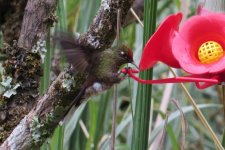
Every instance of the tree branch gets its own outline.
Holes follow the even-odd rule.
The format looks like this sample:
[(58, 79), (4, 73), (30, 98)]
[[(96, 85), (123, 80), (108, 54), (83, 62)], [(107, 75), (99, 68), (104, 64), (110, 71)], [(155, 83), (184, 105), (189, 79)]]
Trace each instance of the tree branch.
[(23, 24), (22, 25), (20, 36), (18, 41), (18, 45), (19, 47), (23, 47), (27, 49), (31, 50), (32, 46), (36, 44), (37, 40), (44, 40), (48, 31), (48, 27), (53, 25), (53, 24), (56, 20), (53, 14), (54, 14), (55, 9), (56, 5), (56, 0), (38, 0), (34, 1), (32, 0), (28, 0), (28, 2), (24, 12)]
[[(81, 87), (86, 79), (86, 74), (79, 74), (74, 77), (70, 69), (66, 71), (61, 73), (58, 77), (52, 84), (46, 94), (38, 100), (38, 102), (28, 115), (23, 118), (20, 123), (13, 131), (10, 135), (1, 146), (0, 148), (7, 149), (32, 149), (32, 147), (40, 147), (47, 137), (51, 136), (54, 130), (57, 126), (59, 122), (63, 117), (65, 112), (67, 112), (70, 105), (74, 99), (81, 89)], [(116, 24), (117, 9), (121, 9), (122, 18), (126, 18), (125, 17), (134, 0), (103, 0), (100, 8), (97, 14), (89, 28), (87, 32), (79, 37), (80, 44), (83, 45), (93, 47), (96, 49), (102, 49), (108, 47), (110, 47), (115, 37), (116, 29), (115, 30)], [(44, 39), (45, 35), (47, 32), (47, 25), (43, 27), (46, 23), (44, 20), (40, 20), (40, 18), (44, 18), (48, 21), (52, 21), (48, 16), (55, 6), (55, 0), (41, 1), (36, 2), (29, 0), (26, 9), (22, 27), (21, 34), (18, 45), (30, 49), (35, 42), (38, 38)], [(111, 88), (104, 85), (99, 89), (96, 89), (94, 85), (88, 89), (85, 95), (76, 105), (77, 108), (85, 98), (106, 89)], [(45, 5), (49, 11), (47, 13), (44, 7)], [(32, 21), (27, 18), (29, 15)], [(37, 4), (39, 6), (37, 9)], [(34, 30), (31, 28), (34, 27)]]
[[(11, 85), (11, 89), (12, 88), (17, 85), (16, 95), (7, 96), (0, 95), (0, 115), (4, 117), (0, 117), (0, 127), (1, 131), (0, 136), (0, 144), (4, 141), (20, 121), (33, 107), (38, 97), (39, 91), (39, 81), (42, 74), (41, 65), (41, 59), (39, 54), (32, 52), (31, 48), (35, 45), (38, 40), (44, 40), (47, 33), (47, 29), (52, 23), (50, 17), (54, 10), (56, 6), (56, 0), (39, 0), (35, 1), (31, 0), (28, 1), (24, 0), (23, 1), (13, 0), (10, 5), (15, 5), (15, 9), (14, 6), (11, 11), (17, 14), (6, 12), (5, 17), (5, 23), (1, 27), (5, 26), (9, 30), (10, 34), (8, 34), (7, 30), (3, 31), (4, 35), (4, 41), (11, 43), (11, 40), (19, 36), (14, 36), (18, 34), (20, 35), (18, 44), (15, 40), (12, 46), (6, 46), (3, 51), (7, 56), (7, 60), (3, 64), (4, 69), (5, 71), (3, 75), (6, 79), (12, 79), (12, 80), (9, 86), (5, 88), (5, 93)], [(11, 30), (10, 22), (16, 24), (18, 30)], [(27, 2), (25, 13), (24, 12), (25, 2)], [(12, 17), (10, 18), (6, 17), (9, 13)], [(22, 25), (21, 26), (22, 17), (24, 13)], [(20, 31), (20, 26), (22, 27)]]

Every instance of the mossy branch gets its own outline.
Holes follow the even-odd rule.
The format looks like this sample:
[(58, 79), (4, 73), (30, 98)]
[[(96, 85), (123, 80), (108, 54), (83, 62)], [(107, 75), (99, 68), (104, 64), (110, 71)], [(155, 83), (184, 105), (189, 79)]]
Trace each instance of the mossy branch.
[[(60, 73), (60, 74), (50, 87), (46, 94), (40, 98), (33, 108), (21, 121), (1, 146), (2, 149), (32, 149), (32, 147), (39, 147), (45, 141), (47, 137), (51, 136), (54, 130), (57, 126), (59, 122), (64, 116), (73, 100), (79, 92), (82, 85), (86, 79), (86, 74), (73, 75), (70, 69)], [(122, 18), (125, 18), (134, 0), (103, 0), (100, 8), (97, 14), (87, 32), (79, 37), (80, 45), (90, 46), (96, 49), (101, 49), (110, 47), (115, 37), (116, 31), (116, 21), (117, 11), (120, 7), (122, 11)], [(18, 47), (23, 47), (24, 49), (31, 50), (32, 46), (36, 44), (37, 40), (41, 39), (44, 40), (47, 32), (47, 26), (51, 24), (54, 20), (51, 12), (55, 9), (55, 0), (39, 0), (37, 1), (29, 0), (26, 7), (19, 40), (18, 43)], [(94, 94), (110, 88), (109, 86), (102, 85), (101, 91), (96, 90), (94, 87), (90, 87), (85, 96), (76, 103), (76, 107), (78, 107), (84, 99)]]

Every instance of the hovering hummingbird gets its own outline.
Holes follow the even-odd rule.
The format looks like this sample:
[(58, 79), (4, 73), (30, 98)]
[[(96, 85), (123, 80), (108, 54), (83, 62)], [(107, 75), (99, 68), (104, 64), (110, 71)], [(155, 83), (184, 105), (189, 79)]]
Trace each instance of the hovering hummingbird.
[(78, 100), (84, 95), (86, 89), (91, 86), (96, 82), (102, 84), (109, 86), (111, 86), (116, 83), (118, 83), (123, 79), (120, 77), (120, 73), (119, 70), (121, 66), (128, 63), (132, 63), (133, 65), (133, 54), (131, 50), (127, 47), (123, 45), (119, 46), (112, 47), (104, 50), (98, 50), (87, 47), (81, 46), (74, 36), (65, 33), (61, 33), (60, 35), (55, 37), (54, 39), (60, 46), (62, 52), (66, 57), (68, 61), (73, 67), (73, 71), (75, 74), (79, 73), (83, 73), (87, 74), (87, 78), (83, 85), (79, 94), (78, 94), (73, 102), (74, 106)]

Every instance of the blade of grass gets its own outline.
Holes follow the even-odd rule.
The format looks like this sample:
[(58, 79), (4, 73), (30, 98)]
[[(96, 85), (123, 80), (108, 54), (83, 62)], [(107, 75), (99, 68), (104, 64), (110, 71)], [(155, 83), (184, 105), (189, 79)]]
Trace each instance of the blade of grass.
[[(146, 150), (148, 146), (148, 141), (149, 125), (150, 115), (151, 95), (151, 85), (144, 85), (138, 84), (138, 89), (136, 103), (134, 119), (134, 126), (132, 138), (132, 150)], [(157, 0), (144, 0), (144, 36), (143, 43), (146, 43), (149, 38), (153, 33), (155, 29), (156, 23), (156, 22)], [(140, 73), (140, 77), (144, 79), (152, 79), (152, 71), (154, 70), (149, 70)]]
[(0, 32), (0, 48), (2, 48), (3, 44), (3, 35), (1, 31)]
[[(75, 130), (72, 131), (72, 135), (69, 142), (69, 145), (64, 145), (64, 149), (62, 150), (85, 150), (86, 142), (87, 144), (87, 139), (84, 134), (80, 126), (78, 125), (77, 125)], [(65, 148), (66, 146), (67, 148), (67, 149)], [(86, 115), (85, 113), (84, 116)]]
[[(117, 108), (118, 91), (118, 86), (116, 83), (114, 86), (114, 92), (113, 105), (113, 109), (112, 124), (111, 138), (111, 142), (110, 149), (113, 150), (115, 149), (115, 140), (116, 124)], [(119, 46), (120, 44), (120, 36), (121, 20), (121, 9), (118, 9), (117, 12), (117, 26), (116, 41), (116, 45)]]
[(66, 12), (64, 2), (64, 0), (58, 0), (57, 14), (59, 17), (59, 29), (62, 31), (66, 31), (67, 29), (67, 25)]
[(88, 111), (82, 112), (88, 114), (88, 120), (87, 118), (85, 122), (84, 122), (88, 129), (87, 129), (89, 133), (89, 138), (86, 139), (88, 139), (86, 145), (86, 150), (92, 149), (93, 145), (94, 137), (96, 132), (99, 132), (95, 130), (96, 128), (98, 115), (98, 111), (97, 111), (99, 108), (98, 101), (96, 101), (90, 100), (88, 103)]
[[(5, 54), (2, 54), (0, 50), (0, 70), (4, 67), (2, 67), (2, 62), (1, 61), (4, 61), (6, 59)], [(0, 49), (3, 48), (3, 34), (0, 30)], [(0, 75), (0, 82), (1, 80), (1, 73)], [(1, 72), (2, 71), (0, 71), (0, 72)]]
[(169, 122), (166, 126), (168, 135), (169, 135), (172, 145), (171, 143), (172, 147), (172, 149), (175, 150), (179, 150), (179, 145), (176, 139), (176, 136), (171, 125), (170, 124)]
[(51, 150), (50, 144), (49, 143), (47, 139), (44, 144), (41, 146), (40, 150)]
[(49, 149), (54, 150), (63, 150), (63, 141), (64, 135), (63, 137), (64, 133), (64, 126), (58, 126), (55, 131), (52, 139), (51, 140), (50, 146), (51, 148)]
[(92, 20), (93, 17), (95, 16), (96, 12), (98, 9), (100, 5), (101, 0), (93, 0), (95, 1), (91, 0), (91, 1), (86, 0), (82, 0), (81, 2), (80, 0), (80, 14), (78, 20), (79, 24), (77, 26), (77, 30), (82, 33), (86, 31), (89, 25)]
[(110, 150), (114, 150), (115, 148), (115, 139), (116, 135), (115, 137), (116, 131), (116, 121), (117, 109), (117, 105), (118, 91), (118, 85), (116, 85), (118, 84), (114, 85), (114, 93), (113, 104), (113, 108), (112, 123), (111, 138), (110, 146)]
[[(64, 3), (64, 0), (58, 0), (57, 10), (57, 14), (59, 17), (59, 18), (56, 28), (56, 32), (59, 31), (67, 31), (67, 24), (66, 11)], [(62, 68), (65, 68), (65, 64), (66, 60), (65, 57), (61, 57), (61, 60), (60, 60)]]
[[(44, 67), (43, 70), (44, 70), (43, 83), (44, 87), (43, 85), (43, 90), (42, 92), (45, 92), (48, 88), (50, 84), (50, 73), (51, 69), (50, 71), (51, 67), (51, 53), (50, 38), (50, 29), (49, 29), (47, 38), (46, 45), (47, 51), (45, 55)], [(40, 93), (42, 94), (44, 93)]]
[(225, 128), (224, 131), (222, 140), (222, 144), (225, 149)]
[(74, 30), (75, 29), (76, 29), (78, 17), (79, 17), (79, 6), (80, 0), (67, 0), (66, 5), (67, 3), (66, 7), (67, 13), (67, 27), (69, 32), (70, 30), (70, 32)]
[(94, 138), (94, 148), (92, 149), (96, 150), (97, 148), (98, 142), (99, 142), (101, 137), (103, 134), (103, 127), (106, 113), (105, 113), (107, 109), (108, 103), (110, 102), (109, 99), (110, 98), (112, 94), (111, 93), (113, 92), (109, 91), (106, 94), (102, 95), (99, 102), (100, 102), (99, 105), (98, 114), (96, 115), (98, 115), (96, 123), (96, 126)]
[(86, 103), (82, 104), (76, 111), (76, 112), (72, 117), (68, 123), (66, 124), (65, 128), (64, 137), (65, 135), (64, 140), (64, 145), (63, 143), (64, 149), (68, 149), (69, 148), (68, 145), (69, 147), (70, 138), (73, 132), (76, 127), (79, 120), (80, 116), (84, 109), (86, 105)]
[(180, 112), (181, 116), (180, 114), (181, 118), (182, 135), (180, 147), (181, 150), (184, 150), (186, 136), (187, 128), (187, 122), (185, 118), (184, 113), (183, 113), (180, 105), (178, 101), (176, 100), (172, 100), (172, 101)]
[(47, 51), (45, 55), (45, 59), (43, 67), (44, 72), (44, 76), (42, 77), (41, 82), (40, 94), (43, 95), (43, 94), (48, 88), (50, 84), (50, 80), (51, 64), (51, 59), (52, 55), (51, 57), (52, 51), (51, 53), (52, 47), (51, 49), (50, 33), (50, 28), (49, 28), (47, 37), (46, 44)]

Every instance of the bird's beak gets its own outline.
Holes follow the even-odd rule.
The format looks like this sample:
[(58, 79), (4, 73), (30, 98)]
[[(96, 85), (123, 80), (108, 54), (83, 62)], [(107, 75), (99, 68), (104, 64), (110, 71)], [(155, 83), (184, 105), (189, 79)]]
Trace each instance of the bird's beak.
[(139, 70), (140, 70), (138, 66), (133, 62), (130, 64), (132, 64)]

